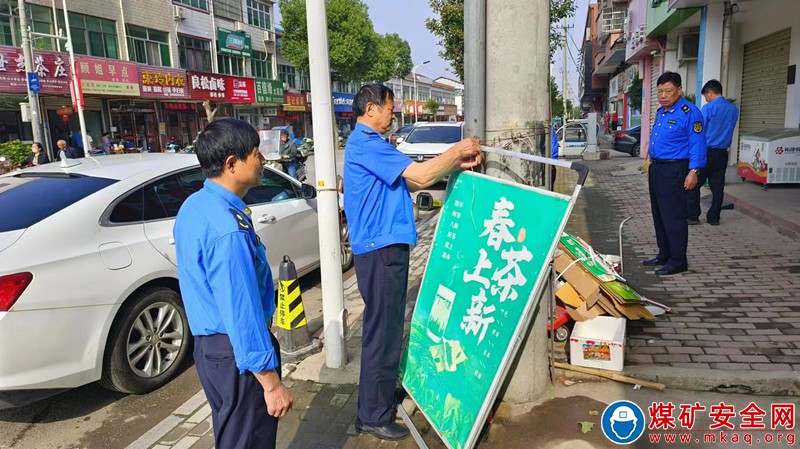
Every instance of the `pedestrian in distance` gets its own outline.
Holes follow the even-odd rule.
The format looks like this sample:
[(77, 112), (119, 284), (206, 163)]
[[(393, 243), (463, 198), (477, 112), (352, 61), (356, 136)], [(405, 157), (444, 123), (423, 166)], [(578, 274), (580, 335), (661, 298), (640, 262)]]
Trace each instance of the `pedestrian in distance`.
[(687, 193), (697, 186), (698, 173), (706, 164), (706, 142), (702, 115), (699, 109), (682, 97), (682, 82), (679, 73), (666, 72), (657, 79), (657, 96), (661, 106), (656, 113), (656, 119), (652, 130), (648, 155), (650, 163), (648, 179), (652, 213), (659, 253), (653, 258), (642, 261), (645, 266), (663, 266), (655, 271), (655, 275), (671, 275), (687, 271), (688, 267), (687, 257), (688, 235), (687, 212)]
[(216, 449), (275, 448), (278, 419), (288, 413), (293, 403), (292, 395), (281, 382), (280, 347), (267, 326), (275, 311), (275, 288), (265, 249), (254, 229), (250, 210), (242, 200), (250, 188), (260, 185), (264, 159), (259, 151), (260, 137), (248, 123), (234, 119), (219, 119), (208, 124), (200, 134), (196, 143), (197, 158), (206, 178), (202, 188), (187, 199), (179, 210), (173, 232), (176, 247), (179, 283), (190, 329), (194, 337), (194, 361), (203, 389), (209, 401)]
[(31, 147), (31, 153), (20, 165), (24, 167), (36, 166), (45, 164), (50, 163), (50, 159), (39, 142), (34, 142)]
[(109, 132), (104, 132), (102, 135), (101, 139), (101, 143), (102, 149), (103, 151), (106, 155), (111, 154), (112, 148), (112, 144)]
[(344, 171), (344, 207), (350, 228), (359, 290), (364, 300), (361, 369), (359, 384), (358, 414), (355, 424), (356, 431), (387, 440), (396, 440), (408, 437), (409, 431), (405, 426), (395, 423), (396, 387), (401, 352), (408, 279), (410, 247), (417, 242), (416, 226), (410, 192), (429, 187), (456, 170), (474, 167), (482, 162), (478, 139), (464, 139), (433, 159), (423, 162), (415, 162), (392, 146), (382, 135), (390, 130), (393, 118), (394, 96), (391, 90), (380, 84), (369, 84), (360, 88), (354, 99), (353, 108), (357, 123), (346, 144)]
[(67, 146), (66, 141), (62, 139), (57, 141), (57, 146), (59, 151), (58, 155), (58, 159), (62, 160), (61, 152), (64, 152), (64, 156), (68, 159), (74, 159), (82, 157), (76, 149), (72, 147)]
[(298, 155), (298, 150), (295, 142), (290, 139), (289, 136), (288, 130), (282, 129), (280, 132), (280, 147), (279, 151), (281, 158), (281, 162), (287, 172), (292, 178), (297, 179), (297, 172), (300, 165), (296, 159)]
[(707, 179), (712, 193), (712, 202), (706, 216), (707, 222), (711, 225), (716, 226), (720, 224), (720, 215), (724, 194), (725, 174), (728, 161), (728, 152), (739, 116), (739, 109), (722, 95), (722, 84), (717, 80), (710, 80), (703, 86), (701, 93), (707, 102), (702, 109), (707, 147), (706, 158), (706, 167), (700, 170), (697, 185), (688, 195), (688, 222), (691, 226), (700, 224), (700, 189)]
[(616, 131), (618, 127), (619, 123), (619, 120), (617, 111), (616, 110), (613, 112), (612, 119), (612, 131)]

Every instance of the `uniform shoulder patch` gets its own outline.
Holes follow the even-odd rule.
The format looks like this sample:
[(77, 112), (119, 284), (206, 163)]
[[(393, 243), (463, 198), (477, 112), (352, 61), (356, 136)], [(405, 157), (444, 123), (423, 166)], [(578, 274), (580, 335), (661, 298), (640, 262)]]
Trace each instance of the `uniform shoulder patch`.
[(684, 104), (681, 109), (686, 113), (689, 113), (691, 110), (691, 108), (687, 105)]
[(703, 123), (698, 121), (693, 123), (693, 129), (695, 133), (701, 133), (703, 129)]
[(244, 216), (240, 212), (233, 208), (229, 208), (229, 212), (233, 215), (237, 222), (239, 230), (250, 230), (250, 225)]

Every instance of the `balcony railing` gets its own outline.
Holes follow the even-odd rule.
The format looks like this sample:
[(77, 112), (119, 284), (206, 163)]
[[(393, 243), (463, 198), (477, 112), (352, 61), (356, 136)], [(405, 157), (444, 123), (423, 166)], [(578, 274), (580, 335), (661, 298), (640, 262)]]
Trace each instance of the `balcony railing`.
[(601, 34), (606, 33), (606, 34), (623, 32), (624, 31), (627, 14), (627, 8), (623, 7), (607, 7), (602, 10), (599, 20), (601, 25)]

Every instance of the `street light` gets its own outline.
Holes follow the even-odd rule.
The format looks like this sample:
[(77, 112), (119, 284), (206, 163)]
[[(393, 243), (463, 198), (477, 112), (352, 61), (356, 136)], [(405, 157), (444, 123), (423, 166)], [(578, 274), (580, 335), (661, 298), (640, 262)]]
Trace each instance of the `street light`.
[(418, 98), (416, 78), (416, 69), (421, 66), (430, 62), (429, 60), (419, 64), (415, 65), (412, 69), (413, 80), (414, 84), (414, 122), (416, 125), (418, 116)]

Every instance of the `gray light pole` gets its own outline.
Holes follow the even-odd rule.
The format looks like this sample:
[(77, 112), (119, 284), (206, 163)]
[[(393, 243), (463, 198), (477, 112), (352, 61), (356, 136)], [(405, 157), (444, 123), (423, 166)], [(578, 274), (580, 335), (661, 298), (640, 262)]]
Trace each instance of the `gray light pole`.
[[(31, 91), (29, 83), (27, 79), (28, 74), (34, 72), (34, 64), (32, 47), (27, 18), (27, 13), (24, 0), (19, 0), (18, 4), (22, 43), (24, 62), (26, 74), (26, 82), (30, 111), (31, 124), (34, 142), (44, 142), (41, 124), (41, 116), (38, 97), (37, 93)], [(48, 149), (49, 157), (53, 159), (52, 149)]]
[(412, 72), (414, 88), (414, 123), (417, 123), (418, 117), (418, 95), (417, 88), (416, 73), (416, 69), (425, 64), (427, 64), (431, 61), (428, 60), (416, 65), (412, 68)]

